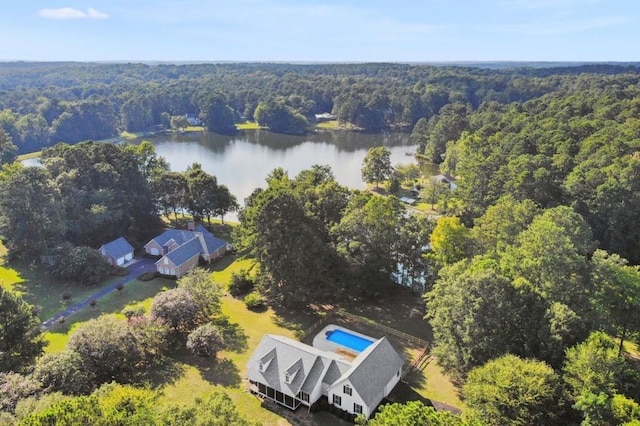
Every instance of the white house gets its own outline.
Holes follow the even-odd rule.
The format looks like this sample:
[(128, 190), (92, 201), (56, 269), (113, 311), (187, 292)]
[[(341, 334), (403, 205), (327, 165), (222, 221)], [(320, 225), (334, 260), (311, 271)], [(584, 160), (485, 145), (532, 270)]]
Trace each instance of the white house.
[(375, 341), (360, 353), (351, 353), (354, 358), (347, 356), (349, 350), (324, 350), (281, 336), (265, 334), (249, 361), (247, 374), (251, 391), (291, 409), (295, 409), (302, 405), (309, 407), (321, 397), (326, 395), (328, 402), (339, 408), (355, 415), (362, 414), (368, 418), (380, 403), (393, 389), (400, 379), (403, 360), (385, 337)]

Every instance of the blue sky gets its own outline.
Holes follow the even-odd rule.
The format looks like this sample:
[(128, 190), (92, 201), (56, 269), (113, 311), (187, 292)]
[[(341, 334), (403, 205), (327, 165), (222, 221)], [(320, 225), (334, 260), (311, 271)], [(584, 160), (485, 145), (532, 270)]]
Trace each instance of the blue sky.
[(640, 0), (301, 0), (28, 0), (7, 2), (0, 6), (0, 60), (151, 61), (380, 61), (406, 62), (455, 61), (640, 61)]

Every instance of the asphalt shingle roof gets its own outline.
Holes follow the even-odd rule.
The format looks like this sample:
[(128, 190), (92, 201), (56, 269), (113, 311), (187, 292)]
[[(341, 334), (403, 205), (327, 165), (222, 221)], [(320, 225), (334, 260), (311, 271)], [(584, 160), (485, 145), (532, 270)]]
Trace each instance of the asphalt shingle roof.
[(383, 397), (384, 388), (391, 378), (401, 370), (403, 363), (404, 362), (387, 339), (384, 337), (375, 342), (364, 351), (359, 354), (354, 361), (351, 369), (344, 374), (342, 378), (347, 378), (356, 390), (367, 406), (372, 406), (379, 403)]
[(112, 257), (117, 259), (124, 256), (129, 253), (134, 251), (134, 249), (128, 241), (123, 237), (121, 237), (104, 245), (100, 248), (104, 248), (107, 254)]
[(169, 260), (177, 266), (181, 265), (187, 261), (195, 256), (199, 256), (202, 251), (202, 246), (198, 237), (194, 236), (193, 238), (176, 249), (169, 252), (166, 256)]

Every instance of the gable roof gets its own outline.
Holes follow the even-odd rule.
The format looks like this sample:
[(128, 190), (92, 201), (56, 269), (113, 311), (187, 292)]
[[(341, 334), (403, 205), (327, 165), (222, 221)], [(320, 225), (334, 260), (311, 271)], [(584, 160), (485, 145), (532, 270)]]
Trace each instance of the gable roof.
[(106, 254), (114, 258), (119, 258), (125, 256), (125, 255), (134, 251), (134, 249), (128, 241), (123, 237), (117, 239), (101, 246), (100, 249), (104, 249)]
[[(301, 390), (310, 394), (321, 382), (330, 364), (341, 365), (346, 372), (350, 365), (333, 353), (322, 351), (316, 348), (283, 336), (271, 335), (267, 334), (263, 337), (248, 363), (248, 370), (247, 375), (250, 379), (259, 381), (274, 389), (294, 396)], [(286, 373), (292, 374), (296, 372), (290, 383), (286, 383)], [(266, 366), (265, 370), (260, 372), (260, 364), (261, 360)]]
[(171, 229), (166, 229), (163, 233), (153, 238), (150, 242), (154, 241), (161, 246), (165, 246), (169, 241), (174, 240), (177, 245), (181, 245), (190, 240), (195, 236), (192, 231), (181, 230), (170, 228)]
[(165, 255), (173, 264), (177, 266), (181, 265), (187, 261), (195, 256), (199, 256), (202, 252), (202, 246), (200, 241), (198, 237), (194, 235), (194, 237), (174, 250), (171, 251)]
[(357, 356), (353, 363), (352, 368), (344, 374), (339, 381), (348, 379), (361, 397), (364, 403), (368, 406), (379, 403), (383, 396), (384, 388), (391, 378), (397, 374), (401, 369), (404, 362), (385, 336), (375, 342)]
[(179, 266), (196, 255), (204, 254), (209, 255), (228, 245), (226, 241), (217, 238), (203, 226), (199, 224), (194, 231), (173, 229), (173, 228), (166, 229), (163, 233), (157, 236), (147, 243), (145, 247), (154, 242), (161, 247), (169, 246), (169, 252), (165, 255), (174, 265)]
[(205, 245), (208, 253), (212, 253), (223, 247), (224, 247), (229, 243), (216, 237), (211, 233), (200, 223), (195, 229), (197, 232), (201, 233), (204, 239)]

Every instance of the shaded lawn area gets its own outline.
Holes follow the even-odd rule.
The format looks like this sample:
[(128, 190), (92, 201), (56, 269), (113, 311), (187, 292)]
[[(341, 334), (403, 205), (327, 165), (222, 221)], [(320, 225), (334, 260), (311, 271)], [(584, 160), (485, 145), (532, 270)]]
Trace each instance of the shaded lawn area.
[[(39, 265), (34, 265), (19, 261), (15, 261), (8, 265), (0, 266), (0, 282), (23, 297), (25, 301), (35, 306), (38, 310), (38, 316), (41, 321), (48, 319), (57, 313), (66, 309), (69, 305), (85, 299), (102, 288), (121, 278), (116, 276), (109, 276), (98, 286), (89, 286), (79, 283), (55, 279), (45, 268)], [(70, 299), (65, 302), (62, 296), (66, 294), (71, 295)]]
[(242, 271), (252, 271), (256, 265), (255, 260), (238, 257), (235, 255), (228, 255), (212, 264), (210, 269), (212, 272), (212, 280), (221, 285), (227, 291), (233, 274)]

